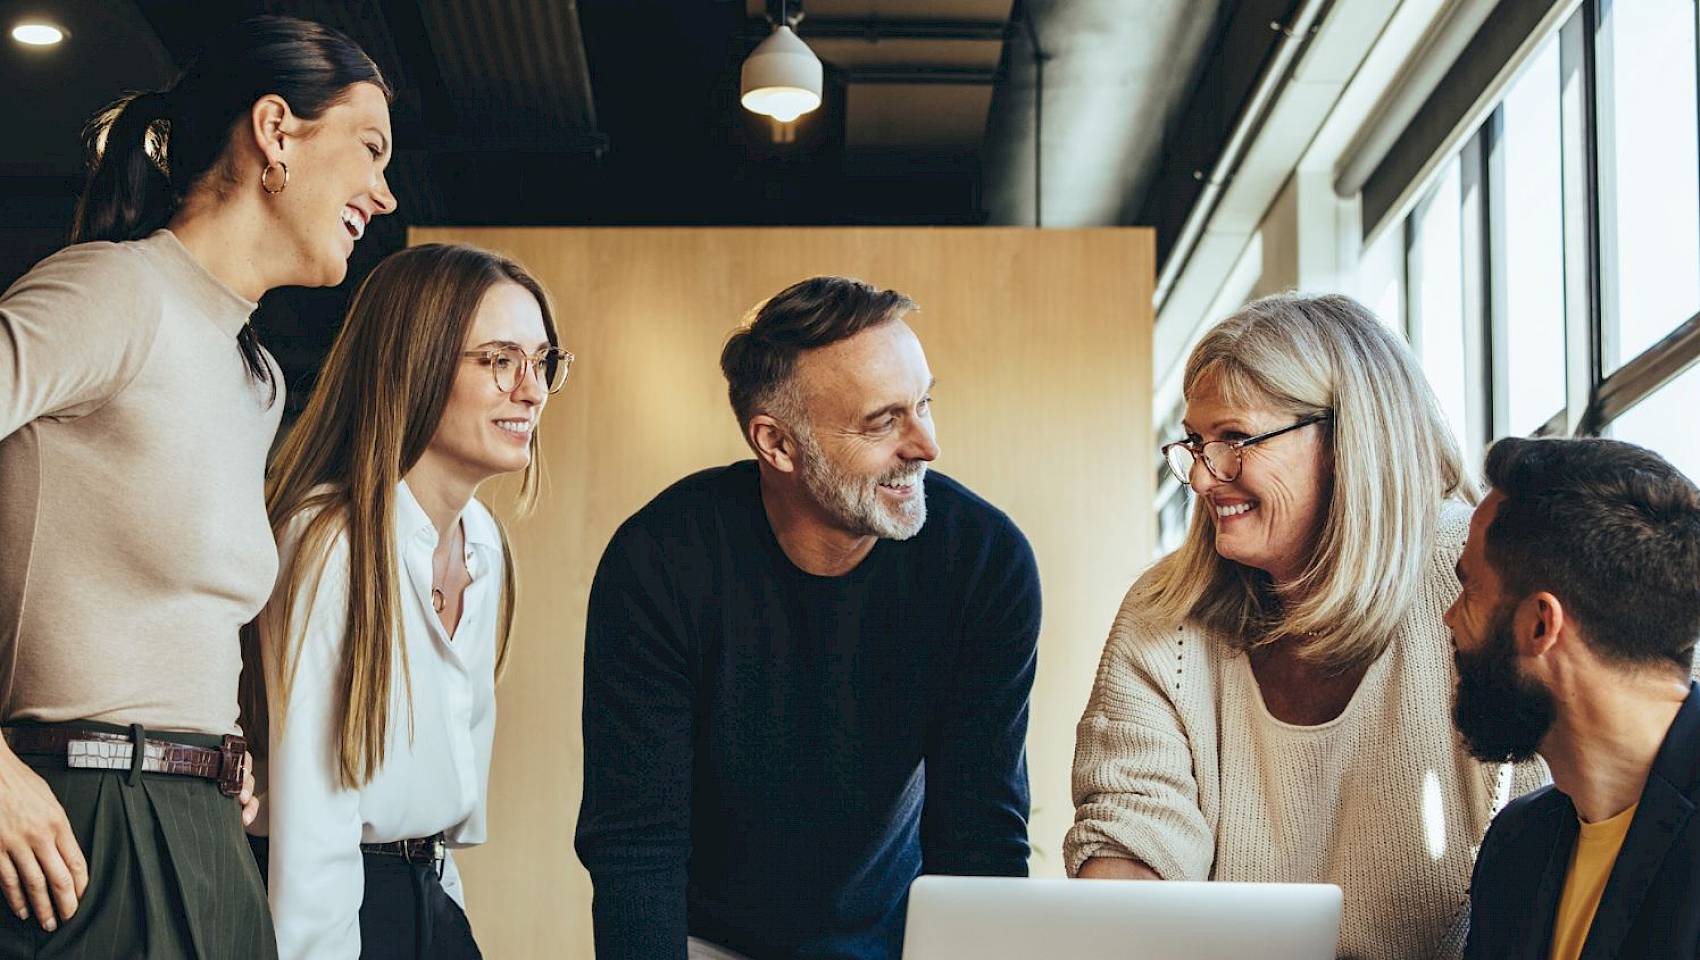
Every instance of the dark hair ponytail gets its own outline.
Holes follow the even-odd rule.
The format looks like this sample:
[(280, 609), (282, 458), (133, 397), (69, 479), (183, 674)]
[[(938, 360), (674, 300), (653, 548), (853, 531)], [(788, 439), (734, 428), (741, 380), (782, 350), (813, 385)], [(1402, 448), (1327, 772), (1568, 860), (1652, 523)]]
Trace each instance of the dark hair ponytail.
[[(346, 97), (353, 83), (373, 83), (390, 99), (394, 95), (375, 64), (355, 42), (332, 28), (297, 18), (266, 15), (243, 20), (214, 38), (168, 90), (130, 94), (104, 109), (91, 120), (83, 133), (90, 174), (76, 211), (70, 242), (135, 240), (165, 226), (188, 193), (209, 174), (224, 155), (234, 132), (260, 97), (273, 93), (285, 99), (294, 114), (311, 121)], [(245, 326), (237, 338), (246, 365), (253, 379), (269, 384), (272, 373), (251, 326)]]
[(102, 111), (84, 128), (85, 150), (95, 162), (78, 205), (72, 233), (72, 242), (97, 239), (116, 240), (138, 239), (165, 223), (173, 209), (169, 177), (163, 165), (163, 150), (170, 124), (168, 95), (163, 90), (129, 95)]

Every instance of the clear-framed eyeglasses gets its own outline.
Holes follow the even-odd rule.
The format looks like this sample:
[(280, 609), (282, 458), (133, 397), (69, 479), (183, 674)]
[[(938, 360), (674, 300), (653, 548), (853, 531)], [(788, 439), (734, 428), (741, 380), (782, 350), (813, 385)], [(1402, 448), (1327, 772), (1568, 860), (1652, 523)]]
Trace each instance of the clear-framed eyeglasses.
[(557, 393), (565, 384), (575, 357), (571, 352), (555, 347), (548, 347), (530, 355), (514, 345), (491, 347), (463, 352), (463, 357), (477, 360), (490, 369), (498, 389), (503, 393), (512, 393), (523, 381), (525, 375), (534, 374), (548, 394)]
[(1216, 440), (1200, 443), (1190, 440), (1180, 440), (1165, 445), (1160, 449), (1171, 472), (1181, 484), (1190, 486), (1191, 473), (1195, 462), (1201, 462), (1212, 477), (1223, 483), (1231, 482), (1239, 476), (1243, 465), (1241, 451), (1246, 448), (1299, 429), (1332, 419), (1332, 412), (1324, 412), (1272, 431), (1246, 438), (1232, 441)]

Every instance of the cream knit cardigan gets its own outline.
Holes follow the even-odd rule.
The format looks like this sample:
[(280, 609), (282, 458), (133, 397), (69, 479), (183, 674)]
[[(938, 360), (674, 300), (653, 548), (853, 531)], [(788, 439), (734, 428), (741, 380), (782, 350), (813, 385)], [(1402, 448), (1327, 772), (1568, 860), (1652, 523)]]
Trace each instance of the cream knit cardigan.
[(1459, 956), (1467, 929), (1467, 891), (1476, 850), (1494, 813), (1510, 798), (1547, 781), (1540, 761), (1514, 768), (1477, 762), (1463, 749), (1452, 727), (1450, 705), (1455, 671), (1449, 635), (1440, 618), (1459, 590), (1453, 568), (1466, 538), (1470, 509), (1450, 501), (1442, 507), (1436, 549), (1412, 608), (1339, 717), (1321, 725), (1302, 727), (1278, 721), (1267, 711), (1245, 655), (1194, 625), (1157, 627), (1126, 599), (1117, 615), (1077, 737), (1072, 783), (1077, 820), (1064, 839), (1064, 860), (1072, 877), (1090, 857), (1137, 858), (1166, 879), (1335, 883), (1345, 892), (1339, 956), (1377, 960)]

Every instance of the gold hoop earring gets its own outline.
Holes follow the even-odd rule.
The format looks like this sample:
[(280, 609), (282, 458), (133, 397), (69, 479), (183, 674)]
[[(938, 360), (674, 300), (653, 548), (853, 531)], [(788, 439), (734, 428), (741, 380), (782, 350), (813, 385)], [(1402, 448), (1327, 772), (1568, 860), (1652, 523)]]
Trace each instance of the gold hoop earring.
[[(274, 195), (282, 192), (286, 189), (289, 178), (288, 166), (282, 161), (273, 161), (268, 163), (262, 171), (261, 184), (262, 188), (266, 193)], [(271, 173), (274, 165), (282, 170), (282, 181), (274, 190), (270, 185)]]

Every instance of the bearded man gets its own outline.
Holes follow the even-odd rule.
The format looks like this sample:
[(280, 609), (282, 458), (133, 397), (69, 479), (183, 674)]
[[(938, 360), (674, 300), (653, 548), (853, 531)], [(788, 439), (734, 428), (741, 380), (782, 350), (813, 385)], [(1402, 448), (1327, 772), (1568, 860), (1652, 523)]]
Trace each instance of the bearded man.
[(1493, 821), (1480, 849), (1471, 886), (1472, 923), (1464, 955), (1470, 960), (1693, 959), (1700, 951), (1700, 760), (1700, 691), (1690, 678), (1700, 619), (1700, 489), (1652, 451), (1610, 439), (1507, 439), (1489, 449), (1485, 470), (1493, 490), (1476, 510), (1457, 571), (1464, 590), (1444, 618), (1454, 634), (1458, 671), (1454, 721), (1472, 753), (1486, 761), (1522, 761), (1539, 754), (1551, 768), (1553, 784), (1512, 801)]
[(755, 459), (694, 474), (670, 487), (621, 526), (602, 556), (588, 607), (584, 695), (585, 779), (576, 846), (593, 880), (596, 953), (602, 960), (717, 957), (885, 958), (900, 955), (908, 885), (920, 874), (1026, 875), (1029, 792), (1024, 749), (1040, 619), (1040, 585), (1031, 548), (1008, 516), (928, 465), (939, 455), (932, 413), (933, 377), (908, 317), (916, 306), (906, 295), (840, 277), (816, 277), (777, 293), (728, 341), (721, 358), (734, 413)]

